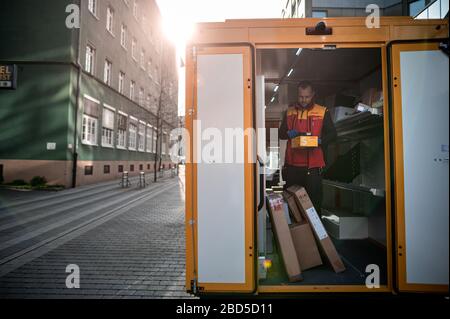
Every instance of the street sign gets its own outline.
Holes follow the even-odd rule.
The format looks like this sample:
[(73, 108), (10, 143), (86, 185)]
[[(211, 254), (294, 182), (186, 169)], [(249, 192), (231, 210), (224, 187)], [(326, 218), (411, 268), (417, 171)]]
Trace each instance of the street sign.
[(12, 64), (0, 64), (0, 89), (16, 89), (17, 79), (17, 66)]

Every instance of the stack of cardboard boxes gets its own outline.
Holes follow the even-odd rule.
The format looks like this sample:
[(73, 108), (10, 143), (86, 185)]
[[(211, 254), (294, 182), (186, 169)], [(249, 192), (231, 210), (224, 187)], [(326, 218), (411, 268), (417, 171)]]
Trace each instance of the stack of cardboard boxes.
[[(273, 229), (290, 283), (303, 280), (303, 271), (323, 264), (320, 250), (336, 273), (344, 271), (345, 267), (323, 225), (306, 191), (303, 187), (293, 186), (286, 190), (283, 194), (272, 194), (268, 196), (269, 206), (269, 213)], [(286, 210), (285, 203), (287, 203), (289, 218), (286, 218)]]

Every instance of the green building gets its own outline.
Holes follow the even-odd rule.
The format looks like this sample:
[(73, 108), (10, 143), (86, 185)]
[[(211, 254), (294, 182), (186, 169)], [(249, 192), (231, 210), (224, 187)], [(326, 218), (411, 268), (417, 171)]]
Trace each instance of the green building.
[[(15, 89), (0, 88), (0, 174), (5, 183), (18, 179), (29, 180), (34, 176), (43, 176), (52, 184), (61, 184), (69, 187), (117, 178), (125, 171), (129, 171), (131, 175), (154, 170), (155, 157), (166, 169), (172, 165), (169, 154), (170, 141), (169, 132), (177, 126), (177, 94), (178, 88), (175, 49), (161, 34), (159, 10), (154, 0), (44, 0), (40, 1), (9, 0), (0, 2), (0, 66), (16, 66), (17, 84)], [(72, 28), (77, 21), (80, 28)]]

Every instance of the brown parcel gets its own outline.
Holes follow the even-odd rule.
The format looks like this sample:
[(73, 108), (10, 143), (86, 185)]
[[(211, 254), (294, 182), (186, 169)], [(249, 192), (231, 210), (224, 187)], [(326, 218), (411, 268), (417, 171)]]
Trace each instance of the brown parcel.
[(301, 281), (303, 278), (295, 249), (283, 209), (283, 200), (281, 195), (271, 195), (267, 198), (269, 199), (270, 207), (269, 211), (274, 232), (279, 246), (286, 271), (290, 282)]
[(334, 270), (337, 273), (345, 271), (345, 267), (340, 257), (337, 252), (333, 243), (327, 233), (307, 193), (305, 189), (296, 185), (289, 187), (288, 190), (290, 193), (294, 194), (298, 204), (312, 228), (320, 246)]
[(291, 234), (294, 244), (299, 262), (302, 271), (318, 266), (322, 265), (322, 260), (310, 226), (308, 223), (304, 223), (291, 226), (290, 229)]
[(304, 220), (301, 214), (301, 212), (295, 200), (295, 197), (291, 194), (287, 192), (283, 192), (283, 196), (285, 200), (288, 204), (288, 206), (293, 216), (296, 223), (300, 223), (304, 222)]

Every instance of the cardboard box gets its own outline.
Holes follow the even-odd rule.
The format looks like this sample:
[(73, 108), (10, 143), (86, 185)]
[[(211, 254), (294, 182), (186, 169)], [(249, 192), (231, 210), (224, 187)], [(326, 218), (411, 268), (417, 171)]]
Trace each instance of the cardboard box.
[(297, 204), (293, 195), (288, 193), (289, 192), (283, 192), (283, 197), (285, 201), (288, 205), (290, 211), (295, 223), (302, 223), (304, 222), (304, 218), (302, 217), (301, 212)]
[(375, 88), (370, 88), (365, 91), (364, 91), (362, 96), (361, 97), (361, 102), (372, 107), (381, 107), (382, 103), (379, 102), (383, 100), (383, 92), (381, 89)]
[(292, 237), (301, 269), (304, 271), (311, 268), (322, 265), (322, 261), (319, 250), (315, 241), (313, 233), (311, 227), (308, 223), (292, 225), (290, 228), (291, 235)]
[(296, 185), (289, 187), (287, 191), (294, 195), (296, 200), (304, 215), (308, 221), (312, 228), (315, 236), (318, 242), (320, 247), (336, 273), (344, 271), (345, 267), (341, 259), (336, 250), (334, 245), (325, 229), (323, 224), (312, 203), (305, 189)]
[(345, 212), (334, 212), (323, 210), (322, 221), (328, 233), (333, 237), (337, 239), (345, 240), (354, 239), (367, 239), (369, 236), (369, 228), (368, 217)]
[(307, 147), (318, 147), (318, 136), (297, 136), (291, 140), (291, 146), (292, 148)]
[(274, 232), (285, 268), (287, 274), (290, 282), (302, 281), (303, 279), (295, 248), (285, 216), (283, 205), (284, 202), (282, 196), (278, 194), (268, 195), (269, 207), (269, 212), (271, 219), (272, 228)]

